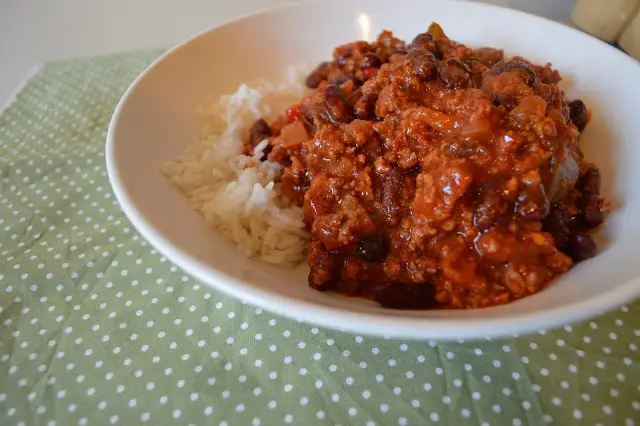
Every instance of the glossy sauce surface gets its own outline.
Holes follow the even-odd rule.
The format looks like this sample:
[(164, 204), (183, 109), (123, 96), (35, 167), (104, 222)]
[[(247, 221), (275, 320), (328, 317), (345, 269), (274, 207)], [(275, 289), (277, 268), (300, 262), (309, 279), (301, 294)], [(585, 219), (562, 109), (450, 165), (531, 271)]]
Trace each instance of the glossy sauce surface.
[(305, 223), (312, 236), (308, 252), (310, 287), (372, 299), (386, 307), (403, 309), (476, 308), (505, 303), (540, 291), (546, 283), (569, 269), (573, 263), (596, 255), (596, 248), (587, 231), (600, 225), (610, 206), (601, 198), (599, 169), (583, 160), (578, 139), (588, 120), (587, 107), (579, 100), (569, 102), (557, 84), (561, 76), (549, 65), (537, 66), (520, 57), (505, 59), (502, 51), (494, 48), (472, 49), (449, 39), (438, 25), (434, 24), (408, 44), (383, 31), (375, 43), (354, 42), (336, 48), (331, 62), (322, 63), (308, 76), (307, 85), (316, 91), (289, 109), (275, 123), (256, 122), (247, 148), (270, 135), (268, 159), (285, 165), (282, 181), (284, 195), (304, 207)]

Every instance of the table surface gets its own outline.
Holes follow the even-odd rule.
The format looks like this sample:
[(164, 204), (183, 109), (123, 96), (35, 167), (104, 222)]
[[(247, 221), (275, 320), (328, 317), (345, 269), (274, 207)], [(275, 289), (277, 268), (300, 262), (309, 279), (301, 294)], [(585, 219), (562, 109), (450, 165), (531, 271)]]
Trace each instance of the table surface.
[[(5, 104), (30, 71), (37, 65), (49, 60), (82, 56), (89, 56), (142, 49), (169, 47), (202, 30), (241, 15), (291, 2), (287, 0), (190, 0), (177, 2), (170, 0), (120, 0), (100, 1), (72, 0), (32, 0), (28, 1), (4, 0), (0, 2), (0, 95), (0, 107)], [(576, 0), (483, 0), (483, 2), (513, 7), (560, 21), (568, 21)]]

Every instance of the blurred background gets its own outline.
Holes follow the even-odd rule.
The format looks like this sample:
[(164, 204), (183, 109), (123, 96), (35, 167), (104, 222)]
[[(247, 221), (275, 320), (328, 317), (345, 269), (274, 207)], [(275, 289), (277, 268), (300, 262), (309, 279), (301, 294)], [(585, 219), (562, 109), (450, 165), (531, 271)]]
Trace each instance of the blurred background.
[[(99, 1), (73, 0), (0, 0), (0, 106), (4, 105), (28, 74), (36, 65), (49, 60), (81, 56), (106, 54), (122, 51), (156, 48), (168, 48), (195, 33), (241, 15), (292, 2), (288, 0), (198, 0), (177, 1), (171, 0), (121, 0)], [(568, 21), (576, 0), (483, 0), (484, 2), (516, 8), (560, 21)]]

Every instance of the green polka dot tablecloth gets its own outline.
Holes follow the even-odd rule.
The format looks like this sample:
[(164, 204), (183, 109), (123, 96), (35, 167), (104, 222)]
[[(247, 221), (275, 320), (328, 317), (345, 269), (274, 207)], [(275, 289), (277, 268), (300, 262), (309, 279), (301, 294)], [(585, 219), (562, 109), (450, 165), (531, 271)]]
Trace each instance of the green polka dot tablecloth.
[(400, 341), (343, 334), (284, 319), (219, 294), (180, 271), (135, 233), (111, 193), (104, 162), (105, 135), (112, 111), (126, 87), (159, 52), (120, 55), (47, 64), (21, 89), (13, 103), (0, 114), (0, 425), (30, 426), (119, 425), (365, 425), (634, 425), (640, 423), (640, 303), (625, 306), (594, 321), (519, 338), (473, 342)]

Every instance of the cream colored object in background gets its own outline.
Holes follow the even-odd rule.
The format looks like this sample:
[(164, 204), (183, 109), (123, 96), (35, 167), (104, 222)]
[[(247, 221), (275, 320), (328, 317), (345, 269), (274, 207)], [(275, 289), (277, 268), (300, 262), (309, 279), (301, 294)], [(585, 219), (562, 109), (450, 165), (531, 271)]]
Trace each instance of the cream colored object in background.
[(613, 42), (617, 40), (627, 24), (634, 16), (640, 7), (640, 0), (578, 0), (572, 16), (573, 21), (577, 27), (607, 42)]
[(618, 41), (619, 45), (630, 55), (639, 60), (640, 60), (640, 9), (636, 15), (631, 22), (625, 29), (620, 37)]

